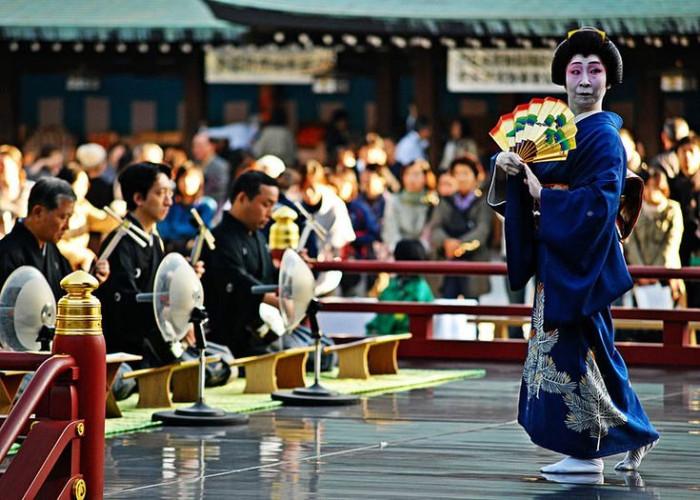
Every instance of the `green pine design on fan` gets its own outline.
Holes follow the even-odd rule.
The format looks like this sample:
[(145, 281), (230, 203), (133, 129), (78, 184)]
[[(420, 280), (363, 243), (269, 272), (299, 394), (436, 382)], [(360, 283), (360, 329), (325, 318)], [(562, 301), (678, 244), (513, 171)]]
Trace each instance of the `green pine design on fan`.
[(515, 121), (514, 129), (507, 133), (507, 137), (516, 137), (517, 132), (523, 131), (527, 126), (531, 126), (537, 124), (537, 115), (533, 114), (528, 115), (523, 117), (518, 117)]
[(569, 151), (576, 148), (575, 135), (577, 130), (574, 120), (574, 115), (564, 102), (558, 99), (549, 97), (532, 99), (529, 103), (517, 106), (512, 112), (500, 117), (498, 123), (489, 133), (503, 151), (511, 151), (520, 155), (524, 161), (530, 163), (563, 160), (567, 157)]

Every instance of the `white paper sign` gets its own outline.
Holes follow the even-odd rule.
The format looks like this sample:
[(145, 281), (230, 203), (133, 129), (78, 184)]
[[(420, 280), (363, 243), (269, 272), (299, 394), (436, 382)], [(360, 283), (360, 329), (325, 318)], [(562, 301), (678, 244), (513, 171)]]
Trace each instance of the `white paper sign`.
[(312, 84), (316, 77), (329, 75), (336, 66), (336, 52), (331, 49), (321, 48), (303, 49), (281, 48), (229, 47), (207, 49), (205, 56), (205, 79), (207, 83), (245, 83)]
[(447, 87), (450, 92), (460, 92), (498, 93), (507, 92), (530, 93), (541, 93), (564, 92), (563, 87), (555, 85), (551, 82), (551, 65), (553, 50), (547, 49), (463, 49), (448, 49), (447, 72)]

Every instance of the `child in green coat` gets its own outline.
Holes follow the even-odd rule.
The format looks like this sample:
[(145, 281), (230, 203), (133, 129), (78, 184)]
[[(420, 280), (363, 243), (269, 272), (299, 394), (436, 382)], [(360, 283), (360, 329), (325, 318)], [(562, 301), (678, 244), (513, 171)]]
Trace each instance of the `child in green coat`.
[[(432, 302), (434, 297), (428, 284), (422, 276), (398, 275), (391, 278), (388, 285), (379, 296), (380, 301)], [(409, 317), (404, 313), (395, 313), (393, 314), (379, 314), (366, 325), (367, 335), (384, 335), (409, 332)], [(397, 261), (406, 260), (426, 260), (426, 251), (422, 243), (418, 240), (405, 239), (398, 242), (394, 251), (394, 256)]]

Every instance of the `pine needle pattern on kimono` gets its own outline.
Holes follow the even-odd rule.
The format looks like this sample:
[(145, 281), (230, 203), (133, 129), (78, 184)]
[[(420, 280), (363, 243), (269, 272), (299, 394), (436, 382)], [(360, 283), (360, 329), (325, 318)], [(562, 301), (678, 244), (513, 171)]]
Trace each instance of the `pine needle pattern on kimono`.
[(572, 392), (576, 384), (566, 372), (558, 371), (554, 361), (549, 354), (559, 339), (559, 333), (557, 329), (549, 332), (544, 331), (544, 289), (542, 283), (538, 283), (533, 311), (532, 326), (534, 332), (531, 337), (528, 344), (528, 352), (523, 371), (523, 378), (527, 388), (528, 398), (539, 398), (541, 390), (545, 392), (564, 395)]
[(566, 427), (580, 433), (590, 430), (590, 437), (597, 440), (597, 450), (599, 450), (602, 437), (606, 436), (610, 428), (625, 424), (627, 420), (626, 415), (616, 408), (611, 399), (606, 387), (602, 376), (597, 366), (593, 353), (589, 350), (586, 362), (587, 368), (579, 383), (579, 395), (571, 393), (564, 396), (564, 400), (570, 411), (566, 417)]

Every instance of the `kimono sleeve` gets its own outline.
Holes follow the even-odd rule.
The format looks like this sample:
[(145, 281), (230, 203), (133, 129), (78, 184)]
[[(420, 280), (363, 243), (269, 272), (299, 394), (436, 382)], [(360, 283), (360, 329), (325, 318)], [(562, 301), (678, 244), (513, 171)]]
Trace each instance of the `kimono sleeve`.
[(575, 165), (569, 190), (542, 189), (540, 208), (541, 213), (537, 235), (544, 257), (541, 261), (540, 279), (544, 282), (547, 298), (545, 302), (545, 320), (552, 326), (573, 321), (603, 309), (631, 286), (632, 282), (626, 267), (615, 223), (624, 180), (625, 166), (625, 156), (617, 131), (611, 127), (603, 127), (579, 154)]
[(506, 202), (503, 212), (505, 216), (505, 232), (506, 254), (509, 281), (511, 289), (516, 290), (522, 289), (535, 273), (537, 261), (534, 218), (533, 213), (533, 201), (524, 184), (524, 173), (513, 176), (508, 176), (506, 184)]
[(536, 250), (534, 217), (532, 212), (533, 208), (533, 201), (524, 184), (524, 174), (508, 175), (495, 166), (496, 154), (491, 159), (492, 178), (487, 197), (487, 202), (492, 209), (505, 218), (505, 241), (508, 278), (511, 289), (516, 290), (522, 289), (534, 274), (536, 267)]
[(487, 195), (487, 201), (490, 207), (500, 215), (505, 217), (505, 211), (507, 200), (506, 196), (507, 178), (507, 173), (496, 167), (495, 163), (497, 154), (491, 158), (491, 170), (492, 174)]

